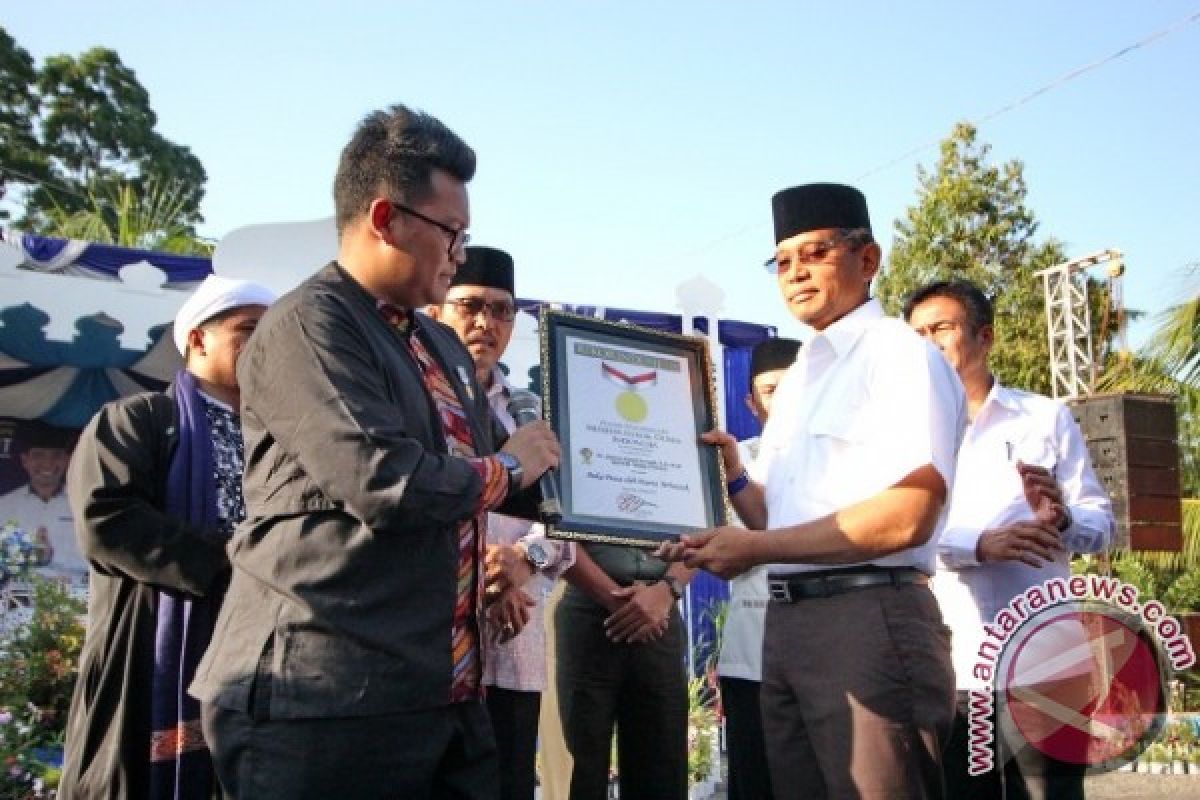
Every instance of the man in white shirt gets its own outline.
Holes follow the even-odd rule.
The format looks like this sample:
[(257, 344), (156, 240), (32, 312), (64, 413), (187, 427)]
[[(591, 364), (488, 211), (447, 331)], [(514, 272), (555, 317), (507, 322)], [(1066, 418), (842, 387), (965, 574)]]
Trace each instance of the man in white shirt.
[(836, 184), (810, 184), (780, 191), (772, 200), (777, 252), (768, 265), (793, 316), (816, 330), (778, 387), (752, 478), (745, 473), (734, 439), (721, 431), (705, 434), (704, 441), (720, 445), (736, 512), (751, 530), (725, 526), (661, 548), (662, 554), (728, 577), (768, 563), (770, 596), (764, 638), (762, 712), (772, 784), (777, 797), (943, 798), (941, 752), (953, 719), (954, 693), (949, 636), (927, 582), (934, 570), (937, 535), (953, 480), (955, 453), (966, 421), (962, 386), (945, 360), (901, 321), (888, 318), (868, 292), (882, 255), (872, 236), (865, 198), (854, 188)]
[(938, 551), (940, 566), (932, 587), (952, 632), (958, 706), (953, 735), (945, 757), (946, 778), (951, 797), (972, 798), (1083, 798), (1084, 768), (1052, 760), (1031, 745), (1021, 749), (1015, 757), (982, 776), (968, 776), (968, 690), (991, 687), (973, 675), (984, 629), (1009, 602), (1030, 587), (1069, 574), (1071, 553), (1095, 553), (1110, 547), (1114, 528), (1110, 503), (1093, 470), (1083, 436), (1069, 411), (1055, 400), (1000, 385), (989, 370), (988, 361), (994, 338), (992, 304), (978, 287), (963, 281), (939, 281), (918, 289), (907, 300), (903, 315), (914, 329), (938, 347), (958, 373), (966, 390), (970, 422), (958, 455), (956, 478)]
[[(730, 583), (729, 606), (721, 638), (721, 649), (717, 665), (728, 753), (728, 800), (769, 800), (772, 796), (763, 735), (760, 705), (763, 636), (766, 608), (769, 597), (766, 566), (759, 566), (733, 578)], [(766, 425), (775, 391), (786, 370), (795, 360), (801, 342), (783, 337), (773, 337), (760, 342), (751, 352), (750, 389), (745, 399), (748, 407), (762, 425)], [(749, 464), (757, 458), (762, 437), (757, 436), (740, 442), (743, 460)]]
[[(487, 621), (492, 631), (485, 638), (484, 685), (488, 687), (486, 701), (499, 751), (500, 800), (532, 800), (536, 781), (535, 763), (541, 694), (547, 686), (545, 643), (544, 602), (552, 583), (574, 563), (574, 546), (564, 541), (548, 539), (542, 525), (496, 513), (488, 513), (487, 532), (489, 585)], [(514, 264), (510, 255), (496, 248), (466, 247), (466, 261), (458, 267), (443, 303), (426, 307), (428, 315), (452, 327), (472, 355), (479, 383), (485, 389), (492, 412), (510, 433), (517, 425), (507, 408), (512, 389), (498, 365), (513, 335), (517, 310), (514, 289)]]
[(0, 523), (14, 520), (43, 550), (46, 562), (36, 570), (42, 575), (78, 583), (86, 582), (88, 565), (80, 551), (73, 527), (73, 518), (65, 490), (65, 480), (73, 437), (70, 432), (32, 420), (22, 422), (16, 433), (15, 449), (21, 466), (28, 477), (28, 482), (0, 497)]

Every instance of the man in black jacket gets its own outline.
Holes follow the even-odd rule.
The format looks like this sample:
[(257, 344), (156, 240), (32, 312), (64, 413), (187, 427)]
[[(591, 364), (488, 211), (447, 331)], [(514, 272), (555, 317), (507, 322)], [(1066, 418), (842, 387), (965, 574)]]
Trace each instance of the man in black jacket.
[(212, 765), (201, 731), (199, 706), (184, 693), (210, 637), (230, 565), (223, 546), (244, 514), (241, 486), (243, 456), (235, 362), (274, 294), (252, 282), (209, 276), (176, 315), (174, 338), (186, 364), (165, 393), (143, 393), (106, 404), (83, 431), (71, 462), (68, 487), (80, 548), (91, 569), (88, 627), (66, 731), (65, 758), (58, 796), (64, 800), (103, 798), (162, 798), (208, 800), (215, 786)]
[(452, 330), (413, 310), (442, 300), (463, 255), (469, 218), (466, 184), (474, 173), (474, 152), (434, 117), (396, 106), (366, 117), (343, 152), (334, 185), (339, 257), (282, 299), (264, 319), (240, 366), (247, 461), (245, 482), (247, 519), (229, 546), (234, 575), (225, 605), (192, 692), (204, 701), (204, 720), (223, 787), (230, 796), (252, 798), (491, 797), (496, 792), (496, 748), (482, 699), (479, 619), (486, 512), (497, 508), (531, 517), (537, 498), (521, 491), (558, 462), (559, 446), (544, 421), (518, 429), (508, 440), (491, 415), (470, 355)]

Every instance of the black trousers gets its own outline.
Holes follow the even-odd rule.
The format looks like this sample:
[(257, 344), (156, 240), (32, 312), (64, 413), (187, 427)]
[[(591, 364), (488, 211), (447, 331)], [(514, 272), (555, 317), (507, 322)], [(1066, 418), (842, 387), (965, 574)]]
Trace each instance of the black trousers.
[(615, 644), (607, 639), (602, 626), (608, 612), (571, 586), (557, 607), (555, 616), (558, 697), (565, 739), (573, 758), (570, 800), (606, 800), (614, 726), (616, 731), (621, 800), (685, 800), (687, 793), (687, 685), (684, 664), (684, 640), (679, 612), (673, 608), (666, 634), (655, 642)]
[(517, 691), (488, 686), (486, 704), (498, 748), (501, 800), (533, 800), (536, 783), (536, 755), (541, 693), (534, 691)]
[(216, 771), (226, 797), (248, 800), (283, 798), (290, 800), (326, 800), (340, 798), (359, 800), (495, 800), (499, 797), (496, 749), (487, 712), (482, 702), (465, 702), (424, 710), (367, 717), (324, 719), (269, 719), (260, 699), (251, 714), (204, 704), (202, 711), (203, 733), (212, 750)]
[(1050, 758), (1036, 748), (1027, 745), (988, 772), (977, 776), (969, 776), (969, 692), (959, 691), (956, 700), (956, 713), (951, 734), (944, 756), (944, 768), (949, 798), (968, 800), (1083, 800), (1086, 769), (1081, 765), (1066, 764)]
[(773, 800), (765, 748), (760, 701), (761, 682), (729, 677), (720, 677), (719, 683), (725, 718), (726, 743), (728, 751), (728, 800)]

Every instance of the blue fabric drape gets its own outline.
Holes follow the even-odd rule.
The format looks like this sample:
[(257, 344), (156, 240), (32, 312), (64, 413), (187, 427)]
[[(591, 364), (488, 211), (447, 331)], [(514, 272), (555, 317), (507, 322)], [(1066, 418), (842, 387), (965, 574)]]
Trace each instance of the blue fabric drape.
[[(212, 271), (210, 258), (178, 255), (95, 243), (87, 245), (82, 253), (73, 263), (110, 278), (116, 279), (121, 268), (129, 264), (145, 261), (165, 271), (171, 283), (188, 283), (201, 281)], [(24, 234), (21, 240), (21, 246), (34, 260), (47, 261), (58, 255), (69, 242), (65, 239)]]
[[(76, 322), (77, 334), (70, 343), (47, 340), (44, 329), (50, 320), (47, 314), (28, 303), (0, 309), (0, 353), (29, 366), (0, 371), (0, 386), (9, 386), (38, 377), (53, 369), (64, 367), (77, 367), (80, 371), (69, 388), (43, 417), (44, 422), (63, 427), (82, 427), (103, 404), (120, 396), (106, 370), (118, 369), (142, 386), (151, 389), (162, 389), (166, 384), (128, 370), (147, 352), (122, 348), (118, 336), (120, 330), (88, 317)], [(165, 325), (151, 331), (153, 347), (169, 329)]]

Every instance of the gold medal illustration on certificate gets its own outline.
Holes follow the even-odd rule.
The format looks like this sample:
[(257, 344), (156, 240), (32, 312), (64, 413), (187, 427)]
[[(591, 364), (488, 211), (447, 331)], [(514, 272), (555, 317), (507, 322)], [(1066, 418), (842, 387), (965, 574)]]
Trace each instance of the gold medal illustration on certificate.
[(649, 406), (646, 400), (639, 392), (641, 388), (653, 386), (657, 383), (658, 375), (657, 370), (636, 374), (628, 374), (606, 362), (601, 361), (601, 367), (604, 377), (624, 390), (616, 396), (615, 407), (618, 414), (627, 421), (633, 423), (642, 423), (649, 414)]

